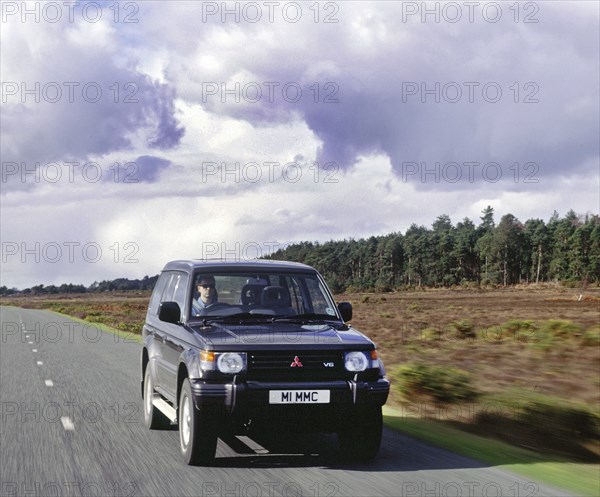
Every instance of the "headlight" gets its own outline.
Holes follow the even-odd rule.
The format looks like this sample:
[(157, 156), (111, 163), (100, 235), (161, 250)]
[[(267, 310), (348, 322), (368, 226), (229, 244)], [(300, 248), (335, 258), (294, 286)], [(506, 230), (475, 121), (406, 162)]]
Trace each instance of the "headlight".
[(217, 365), (218, 369), (221, 373), (232, 374), (236, 374), (245, 369), (245, 354), (235, 353), (224, 353), (218, 354)]
[(222, 373), (227, 374), (236, 374), (246, 369), (246, 353), (228, 353), (230, 352), (221, 353), (210, 351), (201, 351), (200, 358), (200, 366), (203, 371), (213, 371), (217, 370)]
[(347, 371), (356, 372), (364, 371), (369, 365), (369, 359), (367, 355), (363, 352), (352, 351), (354, 352), (347, 352), (344, 359), (345, 367)]

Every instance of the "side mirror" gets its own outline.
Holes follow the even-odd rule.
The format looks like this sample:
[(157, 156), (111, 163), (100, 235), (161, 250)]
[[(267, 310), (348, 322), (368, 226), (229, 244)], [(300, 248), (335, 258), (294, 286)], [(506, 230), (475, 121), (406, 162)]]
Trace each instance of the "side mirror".
[(338, 303), (338, 309), (344, 321), (347, 322), (352, 320), (353, 311), (352, 310), (352, 304), (348, 302), (342, 302)]
[(167, 301), (161, 303), (159, 307), (159, 312), (158, 314), (159, 320), (170, 323), (176, 324), (180, 322), (181, 318), (181, 310), (177, 302)]

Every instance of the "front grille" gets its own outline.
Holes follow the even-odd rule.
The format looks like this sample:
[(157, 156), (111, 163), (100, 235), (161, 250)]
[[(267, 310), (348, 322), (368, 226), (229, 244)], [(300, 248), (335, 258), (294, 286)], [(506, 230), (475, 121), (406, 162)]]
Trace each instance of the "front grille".
[(304, 380), (342, 378), (346, 376), (343, 361), (343, 352), (335, 351), (277, 351), (275, 352), (253, 352), (248, 354), (248, 373), (250, 377), (274, 381), (292, 379)]

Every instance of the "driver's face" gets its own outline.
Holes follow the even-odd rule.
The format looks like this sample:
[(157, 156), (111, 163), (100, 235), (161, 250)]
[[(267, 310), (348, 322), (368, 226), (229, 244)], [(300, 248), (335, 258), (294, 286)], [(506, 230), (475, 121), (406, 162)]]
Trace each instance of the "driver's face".
[(198, 283), (198, 289), (201, 299), (205, 302), (210, 302), (214, 299), (215, 293), (215, 283), (214, 279), (203, 279)]

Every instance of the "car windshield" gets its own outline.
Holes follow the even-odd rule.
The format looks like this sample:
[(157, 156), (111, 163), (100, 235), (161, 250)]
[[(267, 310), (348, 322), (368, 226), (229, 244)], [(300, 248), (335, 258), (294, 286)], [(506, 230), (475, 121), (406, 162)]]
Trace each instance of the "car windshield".
[(323, 281), (315, 272), (219, 272), (196, 273), (194, 281), (194, 290), (190, 307), (192, 319), (234, 318), (237, 316), (246, 319), (292, 318), (318, 320), (339, 320), (335, 304)]

